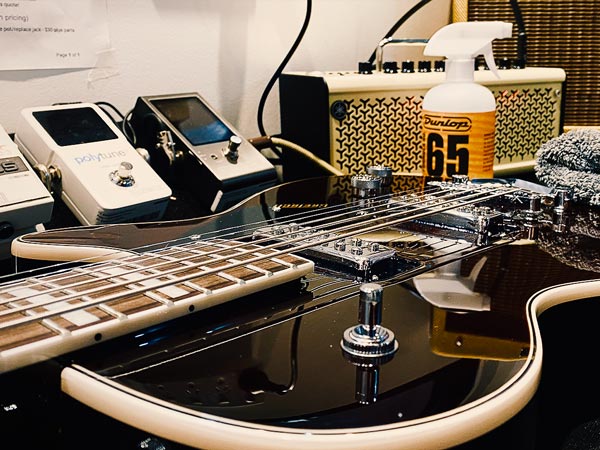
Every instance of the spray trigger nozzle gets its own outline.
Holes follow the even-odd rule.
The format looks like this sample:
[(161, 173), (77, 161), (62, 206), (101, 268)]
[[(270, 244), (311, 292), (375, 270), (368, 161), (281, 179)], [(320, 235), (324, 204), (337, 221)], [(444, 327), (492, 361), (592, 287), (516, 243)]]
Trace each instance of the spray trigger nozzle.
[(495, 63), (492, 50), (492, 44), (490, 43), (485, 46), (485, 47), (482, 51), (486, 63), (490, 71), (498, 78), (500, 78), (498, 71), (498, 69)]
[[(447, 72), (447, 78), (456, 80), (471, 78), (474, 67), (472, 62), (478, 55), (483, 55), (488, 66), (495, 76), (500, 77), (493, 57), (492, 40), (511, 37), (512, 33), (512, 24), (507, 22), (493, 21), (472, 22), (457, 22), (447, 25), (436, 32), (429, 40), (423, 54), (429, 56), (445, 56), (456, 69), (453, 73)], [(471, 60), (471, 65), (467, 64)]]

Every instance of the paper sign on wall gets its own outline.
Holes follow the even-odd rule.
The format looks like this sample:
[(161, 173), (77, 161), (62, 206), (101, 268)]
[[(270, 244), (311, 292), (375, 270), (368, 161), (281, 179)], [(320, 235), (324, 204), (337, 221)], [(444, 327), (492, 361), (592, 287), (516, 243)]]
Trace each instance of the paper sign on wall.
[(100, 53), (107, 50), (110, 45), (107, 22), (106, 0), (32, 0), (10, 1), (0, 0), (0, 70), (50, 69), (73, 68), (89, 68), (94, 67)]

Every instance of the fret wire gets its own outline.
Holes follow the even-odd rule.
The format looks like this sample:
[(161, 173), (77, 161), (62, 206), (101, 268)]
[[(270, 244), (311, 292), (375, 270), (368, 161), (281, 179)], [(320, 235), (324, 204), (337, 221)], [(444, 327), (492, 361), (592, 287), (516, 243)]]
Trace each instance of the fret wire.
[(123, 319), (127, 318), (127, 315), (109, 306), (104, 303), (102, 303), (95, 306), (107, 314), (117, 319)]
[[(72, 307), (68, 309), (61, 309), (57, 308), (46, 313), (38, 313), (34, 316), (28, 316), (21, 319), (17, 319), (0, 324), (0, 330), (14, 327), (20, 325), (37, 321), (44, 318), (51, 317), (86, 308), (107, 302), (113, 301), (133, 295), (147, 292), (152, 289), (145, 286), (130, 290), (124, 294), (109, 295), (95, 300), (89, 303), (83, 304), (71, 305)], [(208, 273), (193, 274), (182, 277), (175, 281), (168, 283), (164, 283), (156, 287), (161, 287), (170, 286), (176, 283), (211, 274), (215, 274), (222, 270), (222, 268), (210, 270)], [(260, 257), (256, 257), (253, 262), (264, 260), (265, 258), (262, 254)], [(8, 311), (12, 314), (16, 312), (14, 308)], [(44, 304), (36, 304), (35, 307), (44, 306)], [(145, 279), (151, 279), (155, 277), (150, 276)], [(128, 282), (121, 284), (131, 284), (130, 280)], [(85, 293), (89, 295), (92, 290)], [(72, 298), (79, 298), (79, 295)], [(0, 313), (0, 316), (6, 314)], [(58, 301), (65, 301), (63, 299)]]
[[(382, 225), (376, 225), (366, 229), (362, 229), (361, 232), (373, 231), (408, 220), (407, 217), (403, 219), (397, 219)], [(230, 265), (227, 269), (235, 268), (248, 263), (263, 260), (275, 255), (271, 254), (269, 255), (263, 255), (250, 259), (250, 261), (240, 262)], [(274, 253), (278, 255), (283, 255), (291, 253), (298, 250), (312, 247), (315, 244), (311, 242), (310, 244), (303, 244), (289, 251), (284, 252), (280, 250)], [(97, 302), (95, 301), (92, 305), (77, 306), (72, 309), (51, 311), (54, 313), (47, 316), (63, 314), (70, 311), (81, 309), (91, 306)], [(27, 320), (17, 320), (8, 322), (4, 324), (0, 325), (0, 329), (15, 326), (19, 323), (24, 322), (29, 322), (32, 320)], [(433, 211), (440, 212), (457, 207), (454, 203), (458, 200), (455, 198), (449, 201), (450, 205), (443, 208), (438, 207)], [(482, 201), (482, 198), (480, 198), (481, 192), (477, 192), (466, 196), (467, 198), (475, 196), (475, 199), (471, 199), (467, 204)], [(426, 208), (426, 211), (420, 214), (414, 214), (414, 210), (410, 211), (413, 215), (410, 219), (424, 216), (432, 213), (432, 208)], [(353, 234), (351, 233), (346, 233), (345, 235), (337, 236), (328, 240), (324, 239), (322, 242), (328, 242), (350, 236)], [(14, 313), (18, 311), (27, 309), (29, 308), (18, 309), (20, 308), (9, 309), (5, 314), (0, 311), (0, 316)], [(49, 304), (63, 302), (71, 297), (67, 296), (64, 298), (60, 298), (55, 301), (47, 303)], [(207, 275), (215, 273), (224, 268), (217, 268), (204, 273), (201, 275)], [(262, 247), (263, 251), (265, 249), (275, 248), (282, 244), (273, 244)], [(84, 292), (87, 294), (101, 290), (106, 289), (105, 287), (101, 287)], [(97, 301), (99, 303), (112, 300), (113, 299), (111, 296), (98, 300)], [(500, 193), (488, 194), (490, 199), (504, 194), (504, 192)], [(359, 225), (353, 224), (349, 226), (343, 227), (340, 229), (352, 229), (357, 227)], [(305, 238), (290, 239), (290, 242), (301, 242), (305, 240)], [(230, 255), (218, 258), (215, 258), (215, 261), (227, 260)], [(221, 247), (221, 252), (224, 251), (229, 250), (229, 247), (225, 247), (221, 245), (216, 244), (217, 247)], [(180, 271), (179, 267), (170, 270), (164, 273), (170, 273)], [(317, 232), (310, 236), (313, 237), (327, 233), (325, 232)], [(109, 287), (121, 286), (128, 283), (115, 283)], [(126, 293), (127, 296), (137, 292), (137, 290), (133, 290)], [(156, 265), (164, 265), (171, 262), (170, 260), (166, 263), (160, 263)], [(247, 250), (243, 250), (243, 255), (250, 252)], [(249, 244), (244, 243), (240, 243), (239, 246), (244, 246)], [(153, 278), (149, 276), (142, 279)], [(194, 274), (190, 276), (192, 277), (198, 276)], [(24, 300), (25, 298), (20, 298), (17, 300)], [(174, 283), (168, 283), (165, 285), (170, 285)], [(153, 256), (160, 259), (160, 256)], [(38, 306), (42, 306), (45, 304), (35, 305)], [(211, 244), (207, 244), (203, 246), (208, 246)], [(147, 255), (149, 260), (151, 256)], [(40, 318), (39, 314), (36, 318)]]
[(212, 294), (212, 290), (203, 287), (193, 282), (193, 281), (188, 280), (183, 282), (183, 284), (189, 287), (198, 291), (200, 291), (206, 295), (208, 295)]
[(60, 335), (62, 336), (70, 334), (70, 331), (61, 326), (57, 324), (53, 321), (49, 319), (45, 319), (41, 321), (41, 323), (48, 328), (56, 332)]
[[(164, 264), (159, 264), (162, 265)], [(209, 243), (209, 245), (210, 245), (210, 244)], [(242, 243), (242, 245), (243, 245), (243, 244)]]
[[(98, 281), (107, 280), (111, 278), (110, 276), (99, 277), (95, 276), (93, 281)], [(130, 264), (129, 257), (125, 261), (114, 260), (121, 265)], [(83, 280), (75, 285), (84, 285), (90, 282), (87, 280)], [(47, 290), (46, 288), (45, 293), (60, 290), (60, 286), (55, 289)], [(45, 278), (41, 278), (43, 279), (36, 280), (38, 285), (44, 282)], [(154, 255), (146, 255), (145, 258), (148, 259), (155, 257)], [(396, 197), (407, 196), (407, 193), (404, 193)], [(65, 278), (72, 277), (68, 272)], [(22, 289), (22, 286), (16, 286), (16, 289)], [(90, 273), (89, 269), (87, 272), (84, 272), (86, 275)], [(9, 293), (11, 291), (6, 289), (5, 293)], [(135, 269), (128, 272), (136, 272)], [(309, 221), (308, 224), (315, 222), (313, 221)], [(204, 247), (211, 245), (209, 244), (205, 244)], [(138, 254), (134, 256), (138, 259)], [(386, 198), (384, 195), (380, 198)], [(35, 287), (36, 283), (32, 283)], [(260, 239), (259, 242), (254, 243), (261, 243)], [(167, 248), (168, 251), (171, 248)], [(160, 263), (159, 265), (165, 265)], [(0, 305), (4, 303), (0, 302)], [(346, 208), (349, 209), (354, 209), (352, 208)], [(56, 300), (57, 302), (61, 300)], [(144, 259), (142, 256), (142, 260)], [(119, 252), (120, 250), (116, 251)]]

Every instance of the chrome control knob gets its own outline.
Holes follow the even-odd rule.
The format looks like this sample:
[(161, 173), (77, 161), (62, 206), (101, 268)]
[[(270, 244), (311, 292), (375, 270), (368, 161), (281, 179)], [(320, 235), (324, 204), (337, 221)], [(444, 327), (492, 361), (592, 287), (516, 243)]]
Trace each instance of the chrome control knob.
[(351, 355), (369, 358), (377, 358), (392, 354), (398, 349), (398, 344), (394, 336), (394, 333), (381, 325), (383, 307), (382, 303), (383, 293), (383, 289), (379, 284), (373, 283), (363, 283), (360, 288), (359, 309), (358, 319), (359, 325), (345, 329), (341, 343), (342, 349)]
[(391, 167), (382, 165), (375, 165), (367, 167), (367, 173), (371, 175), (377, 176), (381, 178), (381, 183), (382, 187), (386, 187), (390, 186), (393, 180), (393, 172)]
[(376, 196), (380, 192), (382, 179), (378, 176), (369, 174), (360, 174), (352, 176), (351, 180), (351, 184), (353, 189), (353, 194), (357, 197), (362, 198), (366, 198)]

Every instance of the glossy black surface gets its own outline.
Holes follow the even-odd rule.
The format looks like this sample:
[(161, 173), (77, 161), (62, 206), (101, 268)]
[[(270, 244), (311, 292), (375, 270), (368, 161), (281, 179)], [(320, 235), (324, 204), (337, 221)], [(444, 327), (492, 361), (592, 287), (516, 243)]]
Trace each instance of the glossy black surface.
[[(525, 318), (525, 304), (535, 292), (561, 283), (597, 278), (594, 266), (599, 245), (587, 232), (577, 232), (576, 239), (558, 238), (551, 232), (542, 236), (541, 245), (506, 245), (485, 253), (486, 261), (473, 290), (489, 297), (489, 303), (475, 310), (458, 301), (450, 308), (435, 308), (411, 280), (387, 286), (384, 295), (383, 324), (395, 333), (400, 348), (390, 361), (383, 362), (377, 367), (365, 367), (344, 356), (339, 344), (343, 330), (356, 324), (358, 283), (338, 280), (318, 273), (310, 277), (137, 333), (56, 359), (58, 365), (78, 364), (143, 393), (199, 411), (252, 422), (297, 427), (332, 428), (393, 423), (445, 411), (478, 398), (504, 385), (524, 362), (532, 342)], [(101, 242), (118, 245), (127, 236), (137, 236), (136, 246), (161, 236), (174, 239), (198, 232), (208, 233), (249, 220), (245, 223), (317, 210), (323, 205), (339, 204), (347, 199), (348, 185), (344, 180), (318, 179), (296, 185), (284, 185), (250, 200), (243, 210), (237, 209), (209, 219), (149, 225), (126, 225), (113, 228), (70, 230), (61, 233), (66, 238), (71, 233), (73, 242), (85, 235), (94, 246)], [(357, 379), (376, 381), (363, 396), (378, 401), (358, 402)], [(462, 261), (459, 274), (465, 278), (482, 255), (477, 255)], [(596, 216), (585, 216), (582, 221), (589, 226)], [(268, 205), (282, 205), (275, 215)], [(579, 258), (568, 258), (574, 250)]]

